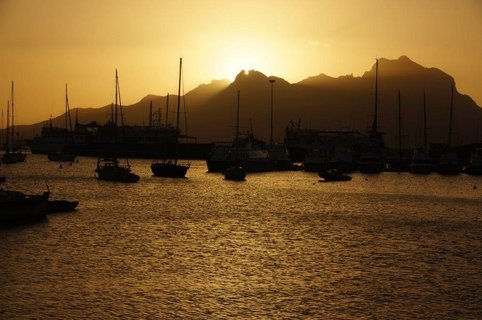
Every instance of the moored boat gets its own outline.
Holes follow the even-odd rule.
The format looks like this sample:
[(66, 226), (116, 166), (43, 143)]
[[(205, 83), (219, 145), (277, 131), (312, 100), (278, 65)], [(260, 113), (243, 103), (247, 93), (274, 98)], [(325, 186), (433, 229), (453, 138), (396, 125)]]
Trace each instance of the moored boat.
[(209, 157), (206, 161), (209, 172), (223, 172), (228, 168), (235, 166), (240, 166), (247, 172), (265, 172), (274, 171), (276, 168), (276, 163), (271, 159), (267, 150), (263, 148), (263, 143), (260, 141), (255, 139), (251, 131), (245, 138), (240, 138), (239, 129), (240, 92), (238, 89), (237, 98), (236, 133), (232, 144), (215, 144)]
[(116, 181), (127, 183), (133, 183), (138, 182), (139, 176), (131, 171), (130, 165), (120, 165), (117, 158), (100, 158), (97, 163), (97, 167), (95, 171), (99, 180)]
[(48, 200), (50, 193), (47, 191), (40, 195), (29, 195), (22, 192), (0, 189), (0, 222), (6, 223), (40, 219), (46, 217)]
[[(121, 165), (116, 157), (104, 157), (98, 159), (97, 164), (95, 171), (98, 179), (102, 180), (123, 182), (124, 183), (133, 183), (138, 182), (140, 177), (132, 172), (127, 156), (126, 159), (127, 165)], [(119, 98), (119, 106), (121, 118), (122, 128), (124, 125), (124, 121), (122, 109), (122, 103), (120, 97), (120, 93), (118, 75), (116, 68), (115, 83), (116, 86), (115, 91), (115, 114), (114, 125), (117, 129), (117, 111), (118, 107), (117, 102)]]
[[(158, 177), (179, 178), (184, 178), (187, 172), (190, 167), (190, 163), (178, 163), (177, 154), (174, 160), (166, 160), (153, 162), (150, 167), (152, 172), (154, 176)], [(181, 93), (182, 69), (182, 58), (180, 58), (179, 71), (178, 93), (177, 106), (176, 129), (176, 135), (175, 144), (177, 147), (179, 136), (179, 124)]]

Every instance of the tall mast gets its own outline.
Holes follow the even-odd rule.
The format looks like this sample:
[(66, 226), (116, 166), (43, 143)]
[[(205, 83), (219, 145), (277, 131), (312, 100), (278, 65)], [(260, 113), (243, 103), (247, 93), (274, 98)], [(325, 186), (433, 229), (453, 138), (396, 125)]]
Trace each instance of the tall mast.
[[(181, 87), (182, 67), (182, 57), (180, 58), (179, 73), (178, 91), (177, 108), (176, 127), (176, 146), (177, 146), (179, 135), (179, 128), (180, 114), (179, 116), (180, 110), (180, 104), (181, 99), (180, 97), (181, 91)], [(177, 155), (176, 153), (175, 164), (177, 164)]]
[(401, 94), (399, 89), (398, 94), (398, 130), (399, 142), (398, 140), (399, 146), (399, 159), (402, 160), (402, 137), (401, 118)]
[(166, 113), (165, 126), (167, 129), (168, 125), (168, 120), (169, 104), (169, 93), (167, 93), (166, 104)]
[(270, 144), (273, 145), (273, 87), (275, 80), (276, 79), (270, 79), (269, 81), (271, 85), (271, 117), (270, 138)]
[(448, 148), (452, 147), (451, 146), (452, 140), (452, 134), (453, 126), (452, 128), (453, 116), (453, 109), (454, 91), (454, 85), (452, 85), (451, 88), (451, 95), (450, 110), (449, 121), (448, 140)]
[(118, 76), (117, 67), (115, 70), (115, 117), (114, 121), (115, 127), (117, 127), (118, 115), (117, 111), (118, 107)]
[(65, 128), (67, 129), (71, 132), (73, 131), (70, 111), (70, 106), (68, 96), (68, 88), (66, 83), (65, 88), (65, 104), (66, 110), (65, 123), (66, 121)]
[(424, 146), (426, 152), (427, 150), (427, 127), (426, 110), (426, 95), (424, 91), (423, 96), (423, 109), (424, 133)]
[(11, 103), (11, 126), (12, 124), (11, 133), (11, 144), (12, 150), (14, 147), (15, 134), (14, 123), (14, 83), (12, 79), (11, 92), (11, 98), (12, 102)]
[(68, 102), (67, 93), (67, 83), (65, 86), (65, 114), (64, 125), (65, 129), (69, 130), (68, 129), (67, 118), (68, 118), (67, 109)]
[(376, 59), (376, 65), (375, 84), (375, 91), (374, 110), (374, 117), (371, 130), (374, 137), (377, 132), (378, 128), (377, 124), (378, 120), (377, 118), (378, 112), (378, 59)]
[(179, 73), (178, 91), (177, 110), (176, 129), (176, 143), (179, 135), (179, 124), (180, 116), (179, 118), (180, 108), (180, 104), (181, 98), (180, 100), (181, 84), (182, 66), (182, 58), (180, 58)]
[(7, 124), (6, 141), (6, 151), (9, 152), (10, 152), (10, 102), (8, 99), (7, 104)]

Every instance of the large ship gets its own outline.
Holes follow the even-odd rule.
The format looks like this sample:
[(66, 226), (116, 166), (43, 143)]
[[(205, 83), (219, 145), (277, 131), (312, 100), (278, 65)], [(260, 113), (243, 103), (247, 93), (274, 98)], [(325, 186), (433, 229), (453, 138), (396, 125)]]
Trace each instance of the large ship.
[[(76, 118), (74, 130), (71, 134), (68, 129), (55, 127), (50, 123), (43, 128), (40, 136), (27, 142), (33, 154), (45, 154), (63, 151), (68, 151), (81, 156), (97, 156), (107, 154), (111, 156), (122, 156), (127, 152), (131, 158), (170, 158), (177, 157), (183, 159), (206, 159), (211, 148), (210, 144), (197, 143), (195, 137), (184, 135), (178, 135), (176, 129), (170, 125), (164, 126), (132, 126), (116, 127), (114, 122), (110, 121), (103, 125), (93, 122), (86, 124), (80, 124)], [(124, 137), (122, 140), (116, 137)]]

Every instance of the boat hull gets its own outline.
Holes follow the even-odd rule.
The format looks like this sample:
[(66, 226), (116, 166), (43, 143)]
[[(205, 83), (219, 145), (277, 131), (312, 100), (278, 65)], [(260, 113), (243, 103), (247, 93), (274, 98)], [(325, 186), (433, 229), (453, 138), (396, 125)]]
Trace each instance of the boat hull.
[(151, 170), (154, 176), (159, 177), (180, 178), (184, 178), (186, 174), (189, 167), (188, 165), (183, 165), (171, 163), (155, 163), (151, 164)]
[(110, 181), (114, 181), (126, 183), (133, 183), (138, 182), (139, 176), (131, 172), (130, 168), (112, 165), (106, 166), (99, 166), (95, 171), (97, 174), (97, 178), (100, 180)]

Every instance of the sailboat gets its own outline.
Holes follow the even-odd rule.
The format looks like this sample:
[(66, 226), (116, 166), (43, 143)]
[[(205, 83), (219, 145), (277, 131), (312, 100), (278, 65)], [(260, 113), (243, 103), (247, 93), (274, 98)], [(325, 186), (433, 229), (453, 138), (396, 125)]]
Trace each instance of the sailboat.
[[(65, 90), (65, 129), (68, 133), (66, 140), (70, 138), (72, 144), (74, 141), (72, 126), (68, 96), (67, 85), (66, 83)], [(50, 152), (48, 154), (48, 158), (50, 161), (69, 162), (73, 162), (76, 156), (74, 153), (63, 150), (60, 151)], [(64, 149), (66, 144), (69, 142), (65, 140)]]
[[(190, 163), (178, 163), (177, 155), (176, 158), (172, 160), (165, 159), (162, 161), (153, 162), (151, 165), (151, 170), (154, 175), (158, 177), (180, 178), (184, 178), (190, 166)], [(178, 93), (177, 108), (176, 133), (176, 137), (175, 141), (176, 145), (178, 144), (179, 134), (180, 107), (181, 91), (182, 69), (182, 58), (180, 58), (179, 72)]]
[[(98, 158), (97, 165), (95, 172), (97, 174), (97, 178), (101, 180), (116, 181), (128, 183), (134, 183), (139, 180), (139, 176), (132, 172), (128, 160), (126, 165), (121, 165), (116, 157), (106, 157), (102, 158)], [(115, 123), (114, 123), (116, 132), (117, 134), (117, 115), (118, 103), (117, 99), (119, 98), (119, 108), (121, 113), (122, 131), (124, 137), (124, 122), (122, 109), (122, 105), (120, 97), (120, 89), (119, 85), (117, 69), (116, 70), (116, 83), (115, 112)]]
[(379, 62), (376, 58), (375, 88), (374, 117), (370, 134), (370, 144), (367, 150), (361, 151), (358, 161), (358, 170), (363, 173), (380, 173), (382, 166), (382, 162), (380, 154), (380, 147), (382, 147), (382, 142), (381, 133), (378, 132), (378, 70)]
[(424, 92), (423, 96), (423, 100), (424, 134), (424, 143), (422, 147), (417, 147), (415, 148), (411, 162), (409, 165), (409, 169), (411, 173), (416, 174), (430, 174), (432, 170), (431, 158), (428, 151), (427, 140), (427, 126), (426, 119), (427, 121), (426, 112), (426, 97)]
[[(14, 83), (12, 80), (11, 93), (11, 109), (10, 107), (10, 103), (8, 103), (7, 108), (7, 127), (6, 146), (6, 150), (2, 158), (2, 162), (6, 164), (13, 164), (19, 162), (24, 162), (26, 158), (26, 154), (20, 151), (16, 150), (15, 145), (15, 137), (14, 114)], [(11, 129), (9, 120), (11, 117)], [(9, 110), (12, 110), (10, 115)]]
[[(213, 148), (210, 155), (206, 161), (208, 169), (208, 172), (219, 172), (223, 173), (227, 169), (233, 167), (240, 166), (247, 172), (268, 172), (276, 170), (276, 164), (271, 157), (261, 141), (255, 139), (251, 128), (246, 136), (240, 137), (239, 128), (239, 107), (238, 107), (236, 125), (236, 135), (232, 143), (217, 143)], [(238, 93), (238, 104), (239, 106), (239, 91)]]
[(233, 165), (226, 168), (223, 172), (224, 178), (227, 180), (244, 181), (246, 176), (246, 172), (240, 164), (239, 162), (238, 153), (239, 128), (239, 118), (240, 96), (240, 92), (238, 89), (237, 94), (237, 107), (236, 130), (235, 144), (234, 157), (235, 159)]
[(447, 151), (441, 154), (439, 159), (439, 163), (437, 167), (438, 174), (450, 174), (454, 175), (460, 173), (461, 169), (459, 162), (457, 153), (451, 150), (450, 150), (452, 142), (453, 116), (453, 109), (454, 91), (454, 87), (452, 84), (451, 91), (451, 99), (450, 108), (448, 140), (447, 147)]

